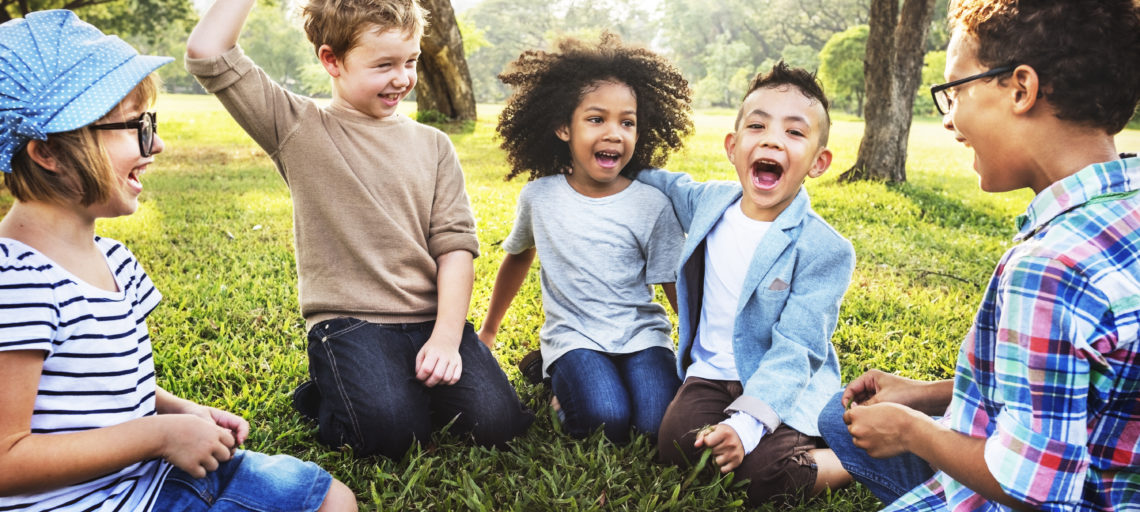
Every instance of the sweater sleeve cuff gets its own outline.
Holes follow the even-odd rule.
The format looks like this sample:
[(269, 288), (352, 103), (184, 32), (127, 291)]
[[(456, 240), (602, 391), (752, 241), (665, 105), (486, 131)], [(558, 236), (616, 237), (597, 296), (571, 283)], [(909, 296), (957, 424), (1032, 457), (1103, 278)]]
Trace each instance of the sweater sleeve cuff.
[(219, 55), (203, 58), (191, 58), (187, 55), (184, 60), (186, 70), (197, 78), (207, 92), (213, 94), (231, 85), (252, 69), (254, 64), (246, 57), (239, 44)]

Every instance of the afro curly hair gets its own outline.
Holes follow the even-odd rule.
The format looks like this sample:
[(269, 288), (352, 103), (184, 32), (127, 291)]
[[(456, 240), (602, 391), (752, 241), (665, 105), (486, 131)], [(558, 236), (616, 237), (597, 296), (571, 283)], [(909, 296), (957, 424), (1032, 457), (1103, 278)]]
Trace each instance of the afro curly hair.
[(633, 155), (621, 174), (630, 178), (646, 168), (664, 166), (670, 153), (682, 147), (684, 137), (692, 131), (689, 85), (680, 72), (664, 58), (647, 49), (623, 45), (618, 35), (605, 32), (596, 45), (572, 37), (559, 40), (554, 51), (529, 50), (523, 53), (499, 75), (499, 80), (515, 89), (500, 116), (497, 130), (503, 141), (501, 146), (506, 152), (511, 169), (506, 179), (511, 179), (520, 174), (529, 173), (528, 180), (564, 172), (572, 166), (569, 145), (555, 136), (556, 129), (567, 124), (584, 95), (600, 82), (622, 83), (631, 88), (637, 101), (637, 140)]

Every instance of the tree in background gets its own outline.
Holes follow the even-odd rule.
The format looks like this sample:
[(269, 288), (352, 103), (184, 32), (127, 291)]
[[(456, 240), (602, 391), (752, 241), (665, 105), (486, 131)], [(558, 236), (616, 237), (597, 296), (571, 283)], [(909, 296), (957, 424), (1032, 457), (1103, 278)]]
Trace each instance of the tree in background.
[(833, 106), (861, 116), (863, 112), (864, 95), (865, 91), (864, 60), (869, 29), (868, 25), (856, 25), (833, 35), (824, 46), (819, 55), (820, 64), (818, 75)]
[(922, 66), (935, 0), (904, 0), (900, 9), (898, 0), (872, 0), (865, 64), (865, 128), (855, 165), (840, 176), (840, 181), (848, 181), (872, 179), (899, 182), (906, 181), (905, 166), (909, 133), (916, 91), (922, 79)]
[(922, 82), (917, 89), (914, 107), (914, 116), (940, 116), (929, 92), (930, 87), (944, 82), (943, 76), (945, 67), (946, 55), (945, 49), (926, 53), (922, 73)]
[[(702, 0), (659, 0), (663, 13), (659, 38), (666, 47), (671, 58), (689, 80), (695, 83), (697, 106), (722, 105), (726, 103), (716, 98), (732, 98), (729, 104), (738, 102), (748, 81), (738, 79), (736, 85), (728, 78), (738, 73), (750, 75), (766, 70), (777, 60), (782, 59), (791, 65), (813, 70), (819, 66), (818, 53), (833, 34), (856, 24), (866, 23), (869, 15), (867, 0), (719, 0), (713, 3)], [(717, 54), (738, 43), (748, 49), (746, 57), (731, 74), (722, 68), (726, 59)]]
[(64, 8), (75, 11), (80, 18), (94, 25), (109, 34), (145, 35), (162, 33), (167, 26), (173, 23), (188, 21), (195, 18), (190, 0), (0, 0), (0, 23), (35, 11)]
[[(290, 91), (306, 95), (315, 95), (331, 88), (328, 75), (317, 60), (314, 48), (301, 28), (301, 23), (287, 1), (269, 3), (263, 0), (256, 5), (250, 14), (239, 39), (242, 49), (276, 82)], [(315, 71), (319, 72), (315, 80), (311, 73)]]
[(421, 5), (430, 12), (428, 29), (421, 40), (421, 55), (419, 65), (419, 80), (415, 88), (418, 112), (436, 112), (452, 120), (474, 120), (476, 116), (476, 102), (459, 26), (449, 0), (421, 0)]
[(604, 29), (617, 34), (627, 43), (650, 46), (657, 33), (658, 22), (639, 0), (483, 0), (462, 14), (460, 24), (466, 42), (469, 31), (479, 34), (482, 45), (466, 55), (477, 100), (481, 102), (502, 102), (511, 91), (499, 82), (497, 75), (524, 51), (531, 49), (547, 49), (557, 37), (568, 35), (595, 40)]

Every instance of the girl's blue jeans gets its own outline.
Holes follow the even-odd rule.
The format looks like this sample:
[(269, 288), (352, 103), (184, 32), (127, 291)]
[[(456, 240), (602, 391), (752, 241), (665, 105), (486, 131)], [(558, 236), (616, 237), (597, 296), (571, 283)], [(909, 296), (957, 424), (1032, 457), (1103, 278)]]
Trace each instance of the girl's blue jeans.
[(195, 478), (175, 467), (168, 474), (155, 501), (153, 511), (263, 512), (300, 512), (317, 510), (323, 502), (333, 478), (317, 465), (284, 455), (269, 456), (261, 453), (238, 450), (230, 460), (220, 464), (216, 471), (208, 472), (204, 478)]
[(843, 418), (845, 410), (842, 404), (842, 391), (834, 396), (824, 408), (818, 419), (818, 427), (826, 443), (840, 460), (844, 468), (857, 481), (863, 484), (884, 504), (890, 504), (908, 491), (930, 479), (934, 474), (934, 470), (922, 459), (910, 453), (883, 459), (873, 458), (864, 450), (855, 446)]
[(654, 442), (665, 412), (680, 384), (676, 371), (675, 357), (672, 351), (662, 347), (655, 347), (628, 354), (611, 354), (579, 348), (566, 353), (553, 362), (548, 368), (554, 393), (562, 409), (563, 426), (566, 432), (573, 437), (584, 438), (602, 425), (607, 438), (614, 442), (629, 442), (631, 430), (648, 435)]

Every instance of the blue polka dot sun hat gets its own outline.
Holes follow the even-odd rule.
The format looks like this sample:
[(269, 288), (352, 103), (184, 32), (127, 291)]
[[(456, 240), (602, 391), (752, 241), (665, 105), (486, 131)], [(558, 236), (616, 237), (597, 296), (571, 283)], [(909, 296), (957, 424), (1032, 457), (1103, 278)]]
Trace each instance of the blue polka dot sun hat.
[(11, 172), (11, 157), (31, 139), (46, 140), (47, 134), (69, 131), (88, 125), (101, 118), (121, 101), (136, 85), (157, 68), (172, 61), (170, 57), (144, 56), (116, 36), (107, 36), (66, 9), (32, 12), (25, 17), (0, 24), (0, 171)]

